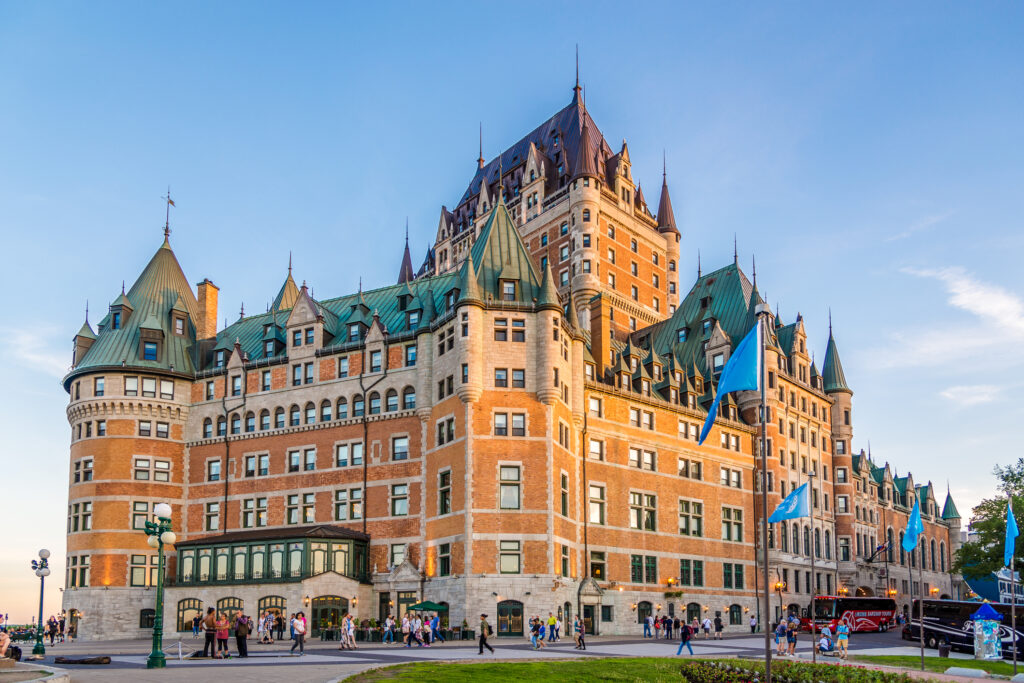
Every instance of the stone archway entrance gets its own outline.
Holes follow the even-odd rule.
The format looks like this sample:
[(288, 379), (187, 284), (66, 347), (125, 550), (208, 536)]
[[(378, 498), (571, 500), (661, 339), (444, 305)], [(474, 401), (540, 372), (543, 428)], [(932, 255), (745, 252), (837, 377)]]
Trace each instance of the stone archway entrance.
[(859, 586), (856, 590), (855, 596), (860, 597), (874, 597), (874, 591), (870, 587), (864, 586)]

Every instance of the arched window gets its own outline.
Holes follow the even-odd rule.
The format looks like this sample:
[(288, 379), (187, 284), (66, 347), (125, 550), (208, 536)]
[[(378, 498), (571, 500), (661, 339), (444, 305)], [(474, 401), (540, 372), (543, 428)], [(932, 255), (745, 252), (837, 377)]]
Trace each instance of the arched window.
[(799, 555), (800, 553), (800, 541), (799, 534), (800, 530), (798, 525), (794, 524), (792, 527), (792, 553)]
[(803, 532), (804, 546), (804, 550), (803, 554), (808, 557), (812, 556), (811, 555), (811, 551), (810, 530), (808, 527), (804, 527)]
[(332, 406), (330, 400), (325, 400), (321, 402), (320, 411), (320, 422), (327, 422), (331, 421), (332, 417)]
[(786, 522), (782, 522), (780, 528), (780, 532), (781, 550), (784, 552), (788, 552), (789, 543), (788, 540), (788, 526)]
[(816, 558), (821, 558), (821, 542), (820, 529), (815, 528), (814, 531), (814, 552)]
[(922, 539), (919, 545), (921, 568), (923, 570), (927, 569), (927, 540)]
[(362, 395), (355, 395), (352, 400), (352, 417), (362, 417), (364, 414), (364, 400)]
[(386, 393), (386, 412), (392, 412), (397, 411), (399, 404), (397, 391), (393, 389), (389, 389)]
[(933, 538), (930, 542), (930, 566), (932, 571), (935, 571), (937, 566), (936, 559), (936, 543)]
[(693, 602), (687, 604), (686, 609), (686, 617), (687, 621), (692, 622), (696, 619), (700, 619), (701, 609), (700, 604)]
[(213, 423), (210, 418), (206, 418), (203, 423), (203, 438), (211, 438), (213, 435)]
[(348, 401), (343, 397), (337, 400), (336, 409), (336, 413), (338, 421), (339, 420), (347, 419), (348, 415)]
[(375, 391), (369, 395), (369, 413), (372, 415), (380, 413), (381, 409), (381, 401), (379, 393)]
[(186, 598), (178, 601), (177, 614), (177, 631), (183, 632), (192, 630), (192, 622), (193, 618), (202, 614), (202, 604), (200, 600), (195, 598)]
[(652, 604), (648, 601), (642, 601), (637, 603), (637, 624), (643, 624), (648, 616), (652, 616)]
[(905, 533), (901, 531), (899, 535), (899, 547), (900, 565), (905, 565), (906, 563), (905, 551), (903, 547), (904, 534)]
[(285, 410), (281, 407), (275, 408), (274, 425), (276, 429), (280, 429), (285, 427)]
[(416, 393), (415, 388), (411, 386), (407, 386), (403, 391), (403, 410), (411, 410), (416, 408)]
[(217, 601), (216, 606), (217, 611), (223, 613), (227, 618), (229, 624), (234, 624), (235, 620), (243, 611), (244, 604), (242, 599), (235, 597), (226, 597)]
[(300, 410), (298, 406), (293, 404), (290, 409), (289, 414), (289, 422), (290, 426), (299, 426), (301, 422), (300, 414)]
[(248, 411), (246, 415), (245, 420), (245, 432), (254, 432), (256, 428), (256, 420), (255, 415), (252, 411)]
[(832, 543), (831, 534), (830, 530), (826, 529), (824, 533), (824, 543), (825, 559), (829, 560), (832, 559)]
[(316, 420), (316, 407), (314, 403), (308, 402), (305, 406), (305, 424), (313, 424)]
[(269, 430), (271, 426), (271, 421), (270, 414), (269, 410), (265, 409), (260, 412), (260, 430), (265, 431)]
[(260, 598), (258, 602), (258, 614), (263, 614), (268, 611), (272, 613), (276, 616), (284, 616), (286, 609), (286, 599), (281, 596), (272, 595)]
[(155, 619), (155, 610), (150, 608), (146, 608), (141, 610), (140, 609), (139, 626), (142, 629), (151, 629), (154, 627)]
[(888, 546), (886, 551), (887, 555), (887, 561), (891, 563), (894, 562), (894, 537), (893, 530), (891, 527), (887, 529), (886, 536), (886, 541)]
[(946, 548), (944, 542), (940, 542), (939, 554), (941, 566), (940, 568), (943, 573), (946, 572)]
[(240, 434), (241, 425), (241, 420), (239, 414), (236, 413), (231, 416), (231, 434)]
[(729, 625), (734, 626), (738, 626), (742, 625), (742, 609), (740, 605), (736, 604), (732, 604), (729, 608)]

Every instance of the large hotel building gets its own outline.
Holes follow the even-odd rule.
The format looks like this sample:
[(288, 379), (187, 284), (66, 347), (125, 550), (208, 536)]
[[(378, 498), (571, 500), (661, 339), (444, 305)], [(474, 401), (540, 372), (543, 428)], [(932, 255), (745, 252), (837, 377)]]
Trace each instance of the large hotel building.
[[(157, 502), (170, 503), (179, 540), (168, 557), (164, 629), (183, 631), (200, 610), (307, 612), (316, 632), (349, 611), (360, 620), (381, 619), (424, 599), (445, 605), (453, 628), (487, 611), (499, 636), (521, 635), (531, 614), (582, 615), (593, 634), (635, 633), (646, 614), (722, 617), (729, 628), (746, 628), (751, 614), (774, 620), (784, 609), (806, 607), (811, 594), (894, 595), (903, 609), (919, 589), (917, 566), (923, 566), (924, 593), (950, 596), (959, 590), (949, 562), (959, 540), (959, 516), (948, 493), (940, 506), (935, 489), (853, 450), (853, 401), (829, 323), (827, 350), (820, 372), (808, 351), (805, 321), (768, 314), (766, 364), (769, 507), (803, 482), (811, 481), (813, 517), (770, 529), (771, 615), (759, 608), (759, 396), (751, 391), (725, 397), (705, 445), (696, 443), (722, 367), (755, 320), (761, 294), (735, 260), (679, 288), (681, 238), (664, 173), (655, 211), (632, 175), (628, 145), (612, 149), (587, 111), (576, 87), (570, 103), (490, 162), (479, 158), (472, 179), (454, 209), (442, 208), (434, 245), (417, 273), (406, 247), (396, 284), (319, 300), (289, 272), (268, 311), (218, 328), (218, 287), (208, 278), (191, 287), (166, 238), (132, 286), (115, 297), (94, 331), (88, 320), (74, 338), (73, 368), (65, 378), (71, 435), (64, 607), (85, 639), (139, 637), (153, 624), (157, 557), (142, 530)], [(919, 553), (904, 555), (898, 541), (915, 500), (921, 501), (925, 530)]]

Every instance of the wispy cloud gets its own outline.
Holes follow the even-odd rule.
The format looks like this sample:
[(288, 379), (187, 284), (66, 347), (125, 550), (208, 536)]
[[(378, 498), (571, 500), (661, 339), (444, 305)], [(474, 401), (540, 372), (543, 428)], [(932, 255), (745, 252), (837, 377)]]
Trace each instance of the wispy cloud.
[(954, 402), (966, 407), (978, 405), (993, 402), (998, 398), (1002, 391), (1001, 387), (994, 385), (960, 385), (956, 386), (952, 386), (940, 392), (940, 396)]
[(49, 335), (18, 329), (7, 329), (2, 331), (3, 342), (11, 356), (21, 363), (52, 377), (61, 378), (68, 372), (70, 359), (69, 350), (59, 351), (55, 349), (55, 332)]
[(1024, 341), (1024, 299), (1005, 288), (978, 279), (961, 267), (927, 269), (909, 268), (900, 269), (903, 273), (917, 277), (937, 280), (944, 285), (948, 305), (976, 316), (978, 325), (968, 328), (961, 328), (951, 331), (949, 327), (897, 332), (890, 335), (891, 345), (879, 356), (882, 367), (901, 367), (938, 365), (989, 349), (998, 348), (1009, 348)]
[(929, 229), (943, 222), (953, 215), (953, 211), (947, 211), (947, 212), (925, 216), (901, 232), (891, 235), (883, 241), (890, 242), (908, 238), (915, 234)]

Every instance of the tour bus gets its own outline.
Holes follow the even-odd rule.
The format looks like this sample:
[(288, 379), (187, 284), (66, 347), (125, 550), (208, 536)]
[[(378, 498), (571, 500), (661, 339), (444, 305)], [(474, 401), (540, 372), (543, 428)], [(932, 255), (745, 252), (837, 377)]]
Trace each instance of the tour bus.
[[(928, 599), (924, 599), (924, 630), (925, 646), (935, 649), (942, 640), (947, 640), (953, 649), (973, 651), (974, 645), (973, 622), (969, 616), (982, 606), (981, 602)], [(1011, 605), (1004, 603), (988, 603), (1003, 617), (1000, 628), (1003, 655), (1007, 658), (1012, 657), (1014, 638), (1011, 625)], [(919, 600), (915, 599), (911, 609), (910, 619), (903, 629), (902, 639), (917, 642), (919, 638)], [(1017, 616), (1017, 628), (1016, 635), (1018, 658), (1024, 653), (1024, 604), (1018, 604), (1016, 608)]]
[[(814, 596), (815, 629), (818, 630), (827, 625), (834, 634), (839, 623), (846, 623), (851, 633), (873, 631), (885, 632), (895, 624), (897, 605), (892, 598), (874, 597)], [(802, 630), (811, 631), (810, 610), (805, 610), (801, 622)]]

